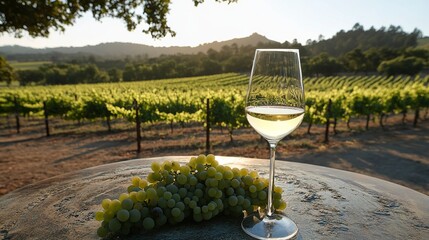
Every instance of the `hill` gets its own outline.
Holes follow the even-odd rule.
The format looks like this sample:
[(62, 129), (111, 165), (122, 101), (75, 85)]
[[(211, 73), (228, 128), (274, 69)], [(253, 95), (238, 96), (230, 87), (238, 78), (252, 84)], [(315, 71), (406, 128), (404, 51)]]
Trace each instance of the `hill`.
[(96, 45), (92, 45), (81, 47), (61, 47), (40, 49), (20, 46), (16, 45), (10, 46), (4, 46), (0, 47), (0, 55), (6, 56), (7, 59), (12, 60), (33, 60), (49, 60), (54, 56), (62, 56), (66, 55), (81, 56), (92, 55), (110, 59), (121, 58), (128, 56), (134, 56), (159, 57), (160, 55), (185, 54), (196, 54), (200, 52), (206, 53), (210, 48), (218, 51), (225, 45), (237, 44), (239, 46), (251, 45), (255, 46), (259, 43), (266, 43), (275, 42), (263, 36), (255, 33), (247, 37), (231, 39), (226, 41), (215, 42), (203, 44), (196, 47), (180, 47), (176, 46), (168, 47), (157, 47), (141, 44), (117, 42), (107, 43), (103, 43)]
[(328, 53), (329, 55), (337, 57), (342, 55), (355, 49), (367, 50), (373, 48), (405, 49), (411, 47), (417, 47), (420, 39), (423, 39), (422, 32), (417, 29), (410, 33), (404, 32), (400, 26), (381, 27), (379, 30), (372, 27), (366, 30), (365, 30), (363, 26), (358, 23), (356, 23), (351, 30), (346, 31), (342, 30), (338, 32), (330, 39), (317, 41), (307, 42), (306, 48), (310, 51), (311, 55), (317, 55), (324, 52)]

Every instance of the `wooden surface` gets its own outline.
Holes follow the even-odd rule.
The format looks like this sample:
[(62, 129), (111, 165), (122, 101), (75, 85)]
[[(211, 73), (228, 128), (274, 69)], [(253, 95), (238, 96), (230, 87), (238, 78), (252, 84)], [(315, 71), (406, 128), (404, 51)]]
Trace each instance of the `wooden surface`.
[[(276, 161), (276, 184), (284, 188), (284, 199), (289, 203), (285, 213), (296, 222), (299, 228), (299, 239), (429, 239), (429, 197), (413, 190), (388, 182), (359, 174), (312, 165), (280, 161)], [(152, 161), (174, 160), (183, 162), (188, 161), (189, 157), (173, 157), (132, 160), (90, 168), (55, 177), (17, 190), (0, 197), (0, 239), (97, 239), (96, 230), (101, 224), (94, 220), (94, 212), (101, 210), (100, 203), (103, 198), (117, 198), (120, 193), (125, 192), (131, 177), (135, 175), (146, 177)], [(201, 223), (184, 223), (173, 227), (168, 226), (149, 234), (135, 235), (128, 239), (251, 239), (241, 231), (240, 219), (229, 219), (221, 215), (215, 219)], [(231, 166), (255, 169), (267, 178), (269, 160), (231, 157), (216, 157), (221, 163)]]

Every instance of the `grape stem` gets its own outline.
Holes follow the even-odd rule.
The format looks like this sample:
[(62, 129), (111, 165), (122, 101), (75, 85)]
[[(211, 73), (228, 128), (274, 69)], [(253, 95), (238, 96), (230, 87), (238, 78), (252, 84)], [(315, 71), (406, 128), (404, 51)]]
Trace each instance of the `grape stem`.
[(273, 197), (274, 181), (275, 157), (276, 147), (277, 143), (269, 143), (270, 147), (270, 165), (269, 176), (268, 195), (267, 215), (269, 217), (271, 217), (272, 216), (274, 212), (273, 205)]

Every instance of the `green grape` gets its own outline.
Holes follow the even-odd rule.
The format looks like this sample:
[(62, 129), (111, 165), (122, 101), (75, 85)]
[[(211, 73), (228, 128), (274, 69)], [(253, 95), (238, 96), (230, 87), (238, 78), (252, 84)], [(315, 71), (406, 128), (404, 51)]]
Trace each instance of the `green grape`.
[(238, 200), (237, 204), (240, 205), (242, 205), (244, 201), (244, 197), (240, 195), (238, 197), (237, 195), (237, 200)]
[(186, 175), (182, 174), (179, 174), (176, 179), (178, 183), (183, 185), (187, 183), (188, 180)]
[(130, 222), (134, 223), (139, 221), (141, 218), (141, 213), (140, 211), (136, 209), (131, 209), (133, 210), (129, 211), (129, 218)]
[(202, 210), (200, 209), (202, 208), (197, 206), (193, 208), (193, 213), (196, 214), (201, 214)]
[(146, 230), (150, 230), (154, 228), (155, 226), (155, 221), (150, 217), (146, 217), (145, 219), (144, 217), (143, 224), (143, 228)]
[(265, 183), (261, 181), (259, 181), (256, 185), (258, 191), (260, 191), (267, 187), (266, 185), (265, 187)]
[(223, 174), (221, 172), (217, 172), (215, 175), (215, 179), (218, 180), (222, 180), (223, 178)]
[(207, 173), (208, 177), (214, 177), (216, 173), (217, 172), (215, 167), (210, 167), (207, 169)]
[(120, 222), (117, 218), (113, 218), (113, 219), (109, 221), (109, 230), (112, 232), (119, 232), (121, 228), (121, 226), (122, 226)]
[(233, 195), (235, 191), (234, 190), (232, 187), (230, 187), (226, 189), (226, 195), (229, 196)]
[(248, 175), (249, 171), (249, 170), (245, 168), (241, 168), (243, 169), (240, 169), (240, 176), (242, 176), (243, 177)]
[(217, 207), (217, 204), (214, 202), (212, 201), (207, 205), (209, 210), (212, 211)]
[(175, 161), (173, 161), (172, 164), (172, 169), (177, 172), (178, 171), (179, 171), (181, 166), (179, 165), (181, 164)]
[(196, 163), (199, 164), (204, 164), (202, 165), (206, 164), (206, 156), (202, 154), (198, 156), (196, 160)]
[(137, 202), (138, 201), (137, 198), (137, 192), (140, 191), (140, 188), (138, 188), (138, 191), (134, 191), (129, 193), (130, 198), (133, 202)]
[(146, 188), (148, 184), (147, 180), (143, 179), (141, 179), (139, 183), (139, 187), (142, 189)]
[(119, 200), (115, 199), (116, 200), (112, 200), (109, 206), (109, 210), (113, 211), (111, 212), (117, 212), (120, 208), (121, 210), (121, 202)]
[(196, 189), (194, 193), (196, 197), (197, 196), (198, 198), (202, 198), (204, 194), (202, 190), (200, 189)]
[(256, 171), (252, 171), (248, 174), (253, 178), (257, 178), (259, 175)]
[(257, 191), (257, 187), (255, 185), (251, 185), (250, 187), (249, 185), (249, 190), (251, 193), (255, 193)]
[(96, 212), (95, 215), (95, 219), (98, 221), (103, 221), (104, 219), (104, 212)]
[[(176, 161), (168, 161), (151, 163), (152, 172), (145, 179), (135, 176), (131, 178), (131, 185), (126, 189), (129, 193), (122, 193), (117, 199), (111, 200), (106, 198), (102, 200), (101, 205), (103, 211), (95, 212), (95, 219), (101, 222), (101, 226), (97, 230), (97, 234), (101, 237), (106, 237), (111, 233), (115, 235), (128, 235), (137, 224), (146, 231), (165, 225), (166, 223), (175, 224), (182, 222), (188, 217), (197, 222), (211, 219), (219, 214), (229, 215), (235, 217), (242, 216), (243, 211), (252, 212), (257, 209), (266, 207), (268, 180), (262, 177), (255, 171), (250, 171), (245, 168), (240, 169), (222, 165), (218, 163), (213, 155), (201, 155), (190, 158), (189, 162), (183, 165)], [(275, 186), (273, 196), (273, 205), (276, 210), (285, 210), (286, 202), (282, 200), (282, 188)]]
[(218, 199), (222, 197), (223, 196), (223, 192), (221, 190), (217, 190), (215, 197), (215, 198), (219, 198)]
[(103, 209), (107, 210), (108, 208), (109, 210), (109, 204), (110, 206), (111, 200), (109, 199), (103, 199), (101, 204)]
[(175, 206), (176, 202), (174, 199), (170, 199), (167, 201), (167, 205), (169, 208), (173, 208)]
[(284, 210), (287, 206), (286, 202), (282, 200), (281, 199), (278, 209), (280, 210)]
[(120, 193), (119, 200), (121, 203), (124, 199), (128, 199), (129, 198), (129, 194), (127, 193), (122, 193), (121, 195)]
[(129, 215), (130, 215), (128, 210), (124, 209), (120, 209), (122, 210), (119, 210), (116, 214), (118, 220), (122, 222), (124, 222), (128, 220), (129, 219)]
[(185, 188), (180, 188), (178, 192), (178, 193), (181, 199), (182, 197), (182, 199), (185, 198), (187, 196), (188, 190)]
[(116, 211), (115, 211), (108, 210), (104, 212), (104, 217), (103, 215), (104, 221), (109, 221), (114, 218)]
[(206, 161), (208, 164), (212, 164), (215, 160), (215, 156), (212, 154), (208, 154), (206, 157)]
[(165, 193), (164, 191), (163, 198), (166, 200), (170, 200), (172, 197), (172, 193), (168, 191), (166, 191)]
[(107, 229), (104, 227), (99, 227), (97, 230), (97, 235), (102, 238), (106, 237), (108, 233), (108, 229)]
[(263, 191), (260, 191), (258, 194), (258, 198), (261, 200), (266, 200), (267, 198), (267, 192)]
[(162, 186), (161, 186), (156, 189), (156, 190), (158, 198), (163, 196), (163, 195), (166, 190), (166, 188)]
[(209, 210), (207, 205), (205, 205), (201, 207), (202, 214), (203, 213), (207, 213)]
[(197, 163), (196, 168), (197, 171), (200, 172), (205, 171), (205, 166), (203, 164), (199, 163)]
[(140, 190), (139, 192), (138, 190), (136, 197), (138, 202), (143, 202), (146, 198), (146, 192), (144, 190)]
[(147, 181), (150, 183), (155, 183), (156, 181), (155, 177), (155, 173), (154, 172), (150, 172), (152, 173), (149, 173), (147, 177)]
[(223, 178), (229, 180), (233, 179), (234, 175), (234, 173), (230, 170), (226, 170), (228, 171), (224, 171), (223, 176)]
[(173, 217), (177, 217), (180, 216), (181, 210), (178, 208), (176, 207), (172, 209), (171, 212), (171, 213)]
[(143, 207), (143, 204), (141, 202), (137, 202), (136, 204), (135, 202), (133, 209), (136, 209), (140, 211)]
[(215, 197), (217, 192), (217, 189), (215, 188), (209, 188), (208, 193), (209, 197)]
[(241, 187), (240, 187), (235, 190), (235, 191), (237, 195), (240, 195), (245, 196), (245, 194), (246, 194), (244, 189)]
[(161, 169), (161, 164), (157, 162), (153, 162), (152, 161), (151, 166), (152, 171), (157, 172), (159, 172)]
[(167, 160), (168, 161), (164, 161), (164, 164), (163, 162), (162, 166), (164, 169), (165, 170), (170, 171), (172, 168), (172, 163), (171, 162)]
[(238, 198), (235, 196), (233, 195), (228, 198), (228, 203), (230, 206), (234, 206), (237, 205), (238, 201)]
[(167, 191), (172, 192), (170, 193), (174, 194), (178, 192), (178, 187), (176, 185), (172, 184), (171, 184), (166, 187)]
[(137, 176), (133, 176), (131, 180), (133, 186), (139, 187), (140, 185), (141, 178)]
[(131, 210), (133, 207), (134, 203), (132, 199), (128, 198), (129, 199), (124, 199), (121, 204), (122, 208), (127, 210)]
[(276, 192), (274, 192), (273, 195), (273, 199), (278, 199), (276, 200), (281, 199), (282, 195), (280, 193)]
[(185, 204), (182, 202), (177, 202), (175, 205), (175, 207), (180, 209), (182, 211), (186, 210), (185, 209)]
[(276, 209), (280, 208), (281, 202), (279, 199), (273, 199), (273, 205), (275, 209)]
[(215, 167), (217, 171), (222, 173), (223, 171), (224, 173), (224, 167), (221, 165), (219, 165)]
[(231, 186), (234, 188), (238, 188), (240, 185), (240, 180), (239, 180), (235, 178), (231, 180)]
[(199, 180), (204, 181), (207, 179), (207, 171), (202, 171), (198, 173), (198, 178)]
[(215, 160), (211, 163), (211, 166), (216, 167), (219, 165), (219, 162)]
[(209, 180), (209, 185), (212, 187), (218, 187), (219, 185), (219, 181), (215, 179), (212, 178), (210, 182)]
[(194, 176), (191, 176), (188, 181), (190, 185), (194, 186), (195, 185), (198, 183), (198, 179)]
[(276, 193), (280, 193), (280, 195), (283, 191), (283, 189), (282, 188), (278, 186), (274, 186), (274, 192)]
[(196, 207), (197, 207), (197, 205), (196, 201), (192, 200), (189, 202), (189, 206), (192, 210), (193, 209)]
[(191, 169), (190, 168), (189, 166), (185, 165), (183, 166), (181, 166), (180, 169), (180, 173), (186, 176), (189, 174), (190, 174)]
[(179, 194), (178, 193), (174, 193), (176, 194), (173, 194), (172, 199), (173, 199), (177, 202), (181, 200), (181, 198)]
[(149, 187), (146, 191), (147, 196), (146, 194), (146, 196), (149, 200), (153, 200), (157, 198), (157, 193), (155, 189), (151, 187), (150, 189)]
[(148, 207), (143, 207), (141, 211), (141, 218), (144, 218), (149, 216), (150, 215), (150, 211)]
[(161, 197), (159, 198), (157, 203), (159, 207), (164, 208), (168, 207), (167, 206), (167, 200), (163, 197)]
[(241, 174), (240, 169), (236, 168), (233, 168), (232, 171), (234, 175), (234, 177), (241, 177)]
[(253, 184), (253, 178), (251, 176), (247, 175), (243, 177), (242, 180), (247, 186), (249, 186)]

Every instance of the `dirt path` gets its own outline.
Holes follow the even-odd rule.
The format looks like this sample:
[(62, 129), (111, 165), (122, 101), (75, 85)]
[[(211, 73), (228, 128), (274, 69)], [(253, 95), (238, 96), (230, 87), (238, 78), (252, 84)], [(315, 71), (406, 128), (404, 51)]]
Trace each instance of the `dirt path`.
[[(132, 124), (118, 123), (113, 125), (114, 131), (109, 133), (99, 122), (91, 123), (77, 127), (72, 124), (59, 121), (51, 125), (53, 134), (50, 138), (43, 136), (43, 121), (33, 121), (23, 122), (22, 134), (15, 134), (14, 129), (5, 127), (11, 124), (2, 119), (0, 131), (0, 195), (34, 182), (60, 174), (97, 165), (143, 157), (175, 155), (197, 155), (205, 151), (205, 134), (201, 126), (176, 127), (172, 133), (167, 126), (153, 126), (143, 130), (142, 154), (137, 155), (135, 151), (136, 147), (135, 136)], [(284, 140), (278, 146), (278, 159), (326, 166), (360, 173), (380, 178), (406, 186), (429, 195), (429, 120), (420, 123), (419, 128), (412, 128), (409, 123), (404, 127), (397, 121), (390, 122), (389, 129), (385, 131), (373, 125), (369, 131), (362, 131), (363, 122), (354, 125), (354, 131), (347, 130), (345, 126), (339, 125), (339, 134), (331, 137), (330, 145), (322, 144), (323, 127), (314, 127), (312, 135), (307, 135), (305, 125), (295, 132), (292, 137)], [(228, 133), (215, 128), (211, 133), (212, 150), (217, 155), (268, 158), (268, 147), (251, 128), (238, 130), (234, 135), (234, 142), (230, 143)]]

